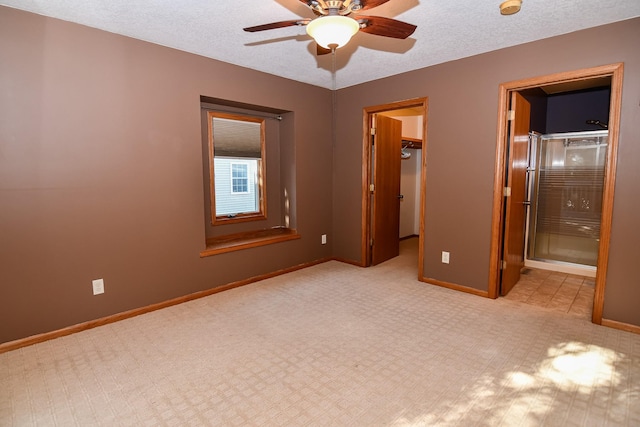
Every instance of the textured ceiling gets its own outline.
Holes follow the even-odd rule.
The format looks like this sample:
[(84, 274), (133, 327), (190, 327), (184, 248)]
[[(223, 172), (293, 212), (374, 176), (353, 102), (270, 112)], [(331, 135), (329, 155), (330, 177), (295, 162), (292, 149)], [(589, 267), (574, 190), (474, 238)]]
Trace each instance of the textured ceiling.
[(523, 0), (522, 10), (517, 15), (503, 16), (499, 13), (499, 0), (394, 0), (366, 12), (367, 15), (389, 17), (417, 25), (415, 33), (408, 40), (397, 40), (359, 32), (346, 47), (337, 50), (335, 59), (336, 75), (332, 76), (333, 59), (331, 55), (316, 57), (315, 44), (306, 34), (304, 27), (290, 27), (255, 33), (243, 32), (242, 28), (255, 25), (304, 17), (313, 18), (313, 13), (298, 0), (0, 0), (0, 4), (101, 29), (231, 63), (325, 88), (342, 88), (428, 66), (553, 36), (640, 16), (640, 0)]

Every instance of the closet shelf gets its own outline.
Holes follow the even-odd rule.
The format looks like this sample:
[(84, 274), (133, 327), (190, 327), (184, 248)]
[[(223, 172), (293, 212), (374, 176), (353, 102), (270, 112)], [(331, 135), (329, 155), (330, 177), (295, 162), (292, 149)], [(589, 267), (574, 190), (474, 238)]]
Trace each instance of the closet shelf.
[(422, 147), (422, 139), (406, 137), (402, 137), (402, 143), (405, 148), (414, 149), (421, 149)]

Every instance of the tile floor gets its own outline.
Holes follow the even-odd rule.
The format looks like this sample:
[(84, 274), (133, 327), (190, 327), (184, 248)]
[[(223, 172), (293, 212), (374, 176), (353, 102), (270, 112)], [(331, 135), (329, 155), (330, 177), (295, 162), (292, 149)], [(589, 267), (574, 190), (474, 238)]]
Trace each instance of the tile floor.
[(533, 305), (545, 307), (587, 319), (591, 319), (594, 294), (595, 279), (588, 277), (531, 268), (524, 268), (519, 281), (505, 298)]

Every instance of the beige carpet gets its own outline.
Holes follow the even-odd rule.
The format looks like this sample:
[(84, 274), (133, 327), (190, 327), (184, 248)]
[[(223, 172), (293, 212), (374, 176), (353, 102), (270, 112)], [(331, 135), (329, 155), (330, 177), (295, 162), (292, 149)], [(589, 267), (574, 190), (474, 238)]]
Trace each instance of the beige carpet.
[(640, 425), (640, 336), (596, 325), (567, 314), (504, 299), (490, 300), (417, 282), (415, 241), (406, 241), (400, 257), (370, 269), (330, 262), (110, 325), (0, 355), (0, 426), (58, 425), (63, 426), (177, 426), (194, 425), (241, 426), (529, 426)]

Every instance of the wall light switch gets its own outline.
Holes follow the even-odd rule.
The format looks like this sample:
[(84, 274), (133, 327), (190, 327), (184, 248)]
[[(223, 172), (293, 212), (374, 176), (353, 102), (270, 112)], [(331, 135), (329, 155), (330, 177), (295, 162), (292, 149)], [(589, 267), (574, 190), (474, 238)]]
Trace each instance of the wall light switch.
[(447, 264), (449, 264), (450, 257), (450, 253), (445, 251), (442, 251), (442, 263)]
[(327, 235), (325, 234), (324, 233), (321, 237), (321, 242), (323, 245), (327, 243)]
[(102, 279), (96, 279), (92, 281), (93, 291), (93, 295), (103, 294), (104, 292), (104, 280)]

